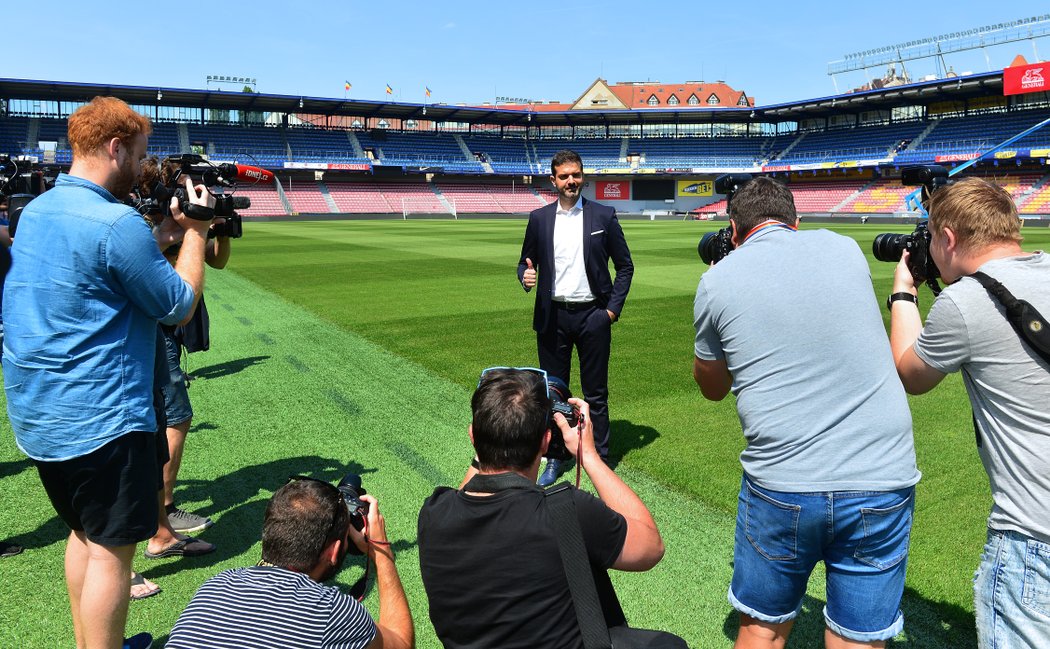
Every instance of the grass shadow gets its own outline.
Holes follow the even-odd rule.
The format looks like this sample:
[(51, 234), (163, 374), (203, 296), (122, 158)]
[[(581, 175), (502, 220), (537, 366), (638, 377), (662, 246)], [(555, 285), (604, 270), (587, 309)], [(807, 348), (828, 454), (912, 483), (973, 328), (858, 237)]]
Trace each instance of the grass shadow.
[(235, 374), (270, 359), (270, 356), (253, 356), (229, 361), (197, 369), (190, 373), (191, 379), (211, 379), (218, 378)]
[(626, 420), (612, 420), (610, 424), (610, 436), (609, 463), (614, 469), (624, 457), (631, 451), (645, 447), (660, 437), (660, 432), (649, 426), (638, 425)]
[(260, 541), (265, 510), (271, 496), (294, 475), (304, 475), (335, 484), (348, 473), (367, 474), (377, 471), (354, 462), (345, 463), (316, 456), (302, 456), (276, 460), (241, 468), (211, 481), (197, 480), (181, 481), (176, 489), (176, 500), (182, 502), (211, 502), (211, 505), (195, 509), (195, 513), (211, 517), (222, 514), (208, 531), (205, 539), (216, 544), (216, 551), (198, 558), (170, 560), (150, 568), (147, 575), (150, 579), (159, 578), (181, 571), (184, 561), (190, 561), (197, 567), (221, 563), (247, 552)]
[(59, 516), (54, 515), (43, 523), (36, 530), (6, 540), (22, 546), (27, 550), (44, 548), (64, 541), (70, 536), (70, 529)]
[(31, 461), (27, 458), (23, 458), (19, 460), (0, 462), (0, 479), (1, 479), (18, 474), (27, 469), (32, 467)]
[(213, 430), (217, 430), (221, 427), (208, 421), (202, 421), (192, 425), (188, 432), (208, 431)]

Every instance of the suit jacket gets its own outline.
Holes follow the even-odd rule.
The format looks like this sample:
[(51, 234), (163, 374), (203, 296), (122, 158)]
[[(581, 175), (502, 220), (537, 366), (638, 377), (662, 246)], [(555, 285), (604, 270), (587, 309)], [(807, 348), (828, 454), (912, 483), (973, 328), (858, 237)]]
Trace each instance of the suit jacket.
[[(620, 316), (633, 277), (633, 264), (628, 246), (614, 208), (583, 198), (583, 247), (585, 269), (591, 292), (600, 306)], [(517, 273), (520, 283), (527, 268), (526, 258), (530, 259), (538, 273), (533, 328), (540, 333), (552, 324), (552, 300), (554, 284), (554, 227), (557, 201), (531, 212), (523, 243)], [(615, 282), (611, 279), (608, 264), (611, 257), (616, 271)]]

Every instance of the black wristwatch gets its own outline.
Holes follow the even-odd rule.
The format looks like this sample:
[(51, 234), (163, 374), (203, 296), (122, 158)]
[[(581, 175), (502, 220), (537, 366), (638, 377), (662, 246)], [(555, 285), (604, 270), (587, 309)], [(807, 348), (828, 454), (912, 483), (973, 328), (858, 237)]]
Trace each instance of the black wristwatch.
[(918, 300), (917, 296), (907, 292), (896, 292), (887, 297), (886, 305), (888, 310), (892, 310), (893, 303), (900, 300), (908, 301), (918, 306)]

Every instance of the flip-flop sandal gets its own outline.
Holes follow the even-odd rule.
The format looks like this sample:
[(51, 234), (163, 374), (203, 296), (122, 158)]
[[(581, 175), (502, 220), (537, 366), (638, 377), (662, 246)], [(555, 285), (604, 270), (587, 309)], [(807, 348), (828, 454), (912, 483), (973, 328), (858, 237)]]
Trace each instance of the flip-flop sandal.
[[(160, 587), (154, 584), (153, 588), (145, 593), (137, 595), (133, 594), (129, 595), (131, 600), (141, 600), (158, 594), (162, 591)], [(146, 581), (144, 577), (139, 573), (133, 572), (130, 583), (131, 587), (145, 585)]]
[(144, 557), (147, 559), (159, 559), (178, 556), (185, 557), (193, 557), (205, 555), (215, 550), (215, 545), (209, 543), (192, 537), (179, 540), (158, 553), (152, 553), (144, 549)]

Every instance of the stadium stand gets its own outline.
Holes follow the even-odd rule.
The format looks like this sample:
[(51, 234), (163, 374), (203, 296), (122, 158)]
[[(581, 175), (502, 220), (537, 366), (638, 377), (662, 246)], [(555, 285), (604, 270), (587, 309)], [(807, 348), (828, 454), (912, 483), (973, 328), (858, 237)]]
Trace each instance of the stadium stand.
[(149, 143), (148, 150), (150, 154), (155, 155), (161, 158), (182, 153), (179, 142), (178, 125), (171, 123), (161, 123), (153, 123), (153, 132), (149, 139)]
[(480, 163), (475, 160), (468, 160), (451, 134), (422, 132), (401, 132), (374, 130), (357, 132), (357, 137), (362, 147), (367, 151), (371, 150), (382, 164), (391, 165), (430, 167), (440, 167), (447, 172), (462, 173), (484, 173), (484, 169)]
[(438, 189), (444, 197), (452, 206), (457, 213), (499, 213), (505, 211), (485, 185), (460, 185), (438, 184)]
[(331, 211), (325, 198), (316, 182), (312, 181), (294, 181), (289, 180), (281, 182), (285, 195), (295, 212), (300, 213), (330, 213)]
[(537, 162), (537, 172), (549, 174), (550, 170), (549, 163), (555, 153), (562, 149), (570, 148), (579, 153), (583, 160), (585, 168), (599, 168), (622, 167), (626, 166), (626, 162), (621, 160), (619, 153), (623, 142), (620, 138), (603, 139), (578, 139), (574, 140), (560, 139), (537, 140), (533, 142)]
[(340, 212), (349, 213), (389, 213), (397, 211), (387, 201), (378, 184), (371, 182), (345, 182), (327, 181), (326, 184), (330, 194)]
[(838, 213), (849, 213), (872, 214), (897, 212), (904, 208), (904, 198), (916, 188), (901, 186), (899, 180), (893, 179), (880, 179), (866, 188), (846, 204), (839, 208)]
[[(967, 155), (985, 151), (1049, 117), (1050, 111), (1043, 109), (1003, 112), (940, 119), (919, 145), (901, 152), (895, 160), (899, 164), (935, 163), (937, 156), (956, 155)], [(1043, 128), (1013, 144), (1010, 148), (1050, 147), (1050, 129)]]
[(532, 189), (519, 183), (513, 186), (506, 184), (468, 184), (438, 183), (437, 187), (441, 194), (455, 209), (456, 213), (527, 213), (546, 204)]
[(790, 152), (778, 158), (778, 162), (797, 164), (866, 159), (883, 159), (891, 156), (895, 149), (902, 141), (915, 139), (926, 127), (925, 123), (915, 122), (876, 126), (866, 126), (807, 133)]
[(1027, 198), (1019, 208), (1019, 212), (1024, 215), (1045, 214), (1050, 213), (1050, 182), (1033, 189)]
[(243, 216), (248, 217), (273, 216), (284, 216), (288, 214), (281, 200), (275, 185), (266, 183), (251, 184), (237, 187), (236, 195), (248, 197), (251, 202), (251, 208), (237, 211)]
[(449, 213), (449, 209), (445, 206), (429, 184), (423, 183), (399, 182), (391, 182), (380, 185), (381, 190), (387, 201), (393, 207), (395, 212), (414, 213)]
[(463, 138), (470, 151), (475, 154), (483, 154), (489, 164), (495, 173), (514, 174), (520, 174), (525, 175), (543, 171), (531, 163), (533, 155), (528, 152), (529, 146), (525, 139), (518, 137), (504, 137), (489, 135), (478, 134)]
[(801, 213), (831, 212), (853, 194), (862, 188), (868, 182), (865, 180), (846, 180), (842, 181), (811, 181), (791, 183), (789, 186), (794, 196), (797, 211)]
[(27, 152), (30, 147), (28, 141), (28, 132), (29, 118), (21, 117), (9, 117), (4, 119), (0, 119), (0, 152), (12, 155)]
[[(568, 129), (538, 130), (533, 126), (472, 124), (471, 129), (437, 131), (424, 121), (418, 130), (328, 128), (301, 122), (291, 126), (174, 122), (172, 115), (155, 122), (148, 152), (162, 157), (190, 150), (203, 152), (216, 161), (233, 161), (289, 171), (281, 176), (282, 188), (253, 186), (239, 190), (254, 201), (246, 216), (324, 213), (522, 214), (557, 199), (549, 189), (510, 177), (525, 176), (547, 178), (550, 158), (558, 149), (573, 148), (583, 156), (586, 168), (605, 172), (613, 181), (641, 174), (689, 170), (708, 178), (730, 169), (772, 172), (788, 178), (801, 213), (890, 214), (904, 210), (904, 197), (913, 190), (900, 186), (896, 176), (904, 165), (938, 163), (950, 167), (1050, 117), (1047, 105), (1011, 104), (1007, 111), (981, 103), (968, 114), (943, 113), (944, 103), (929, 106), (929, 118), (866, 125), (795, 131), (793, 122), (763, 125), (750, 135), (733, 124), (704, 126), (701, 134), (696, 123), (676, 138), (674, 125), (641, 125), (647, 135), (598, 137), (592, 128), (575, 139), (564, 136)], [(1043, 165), (1050, 157), (1050, 126), (1029, 135), (970, 172), (992, 177), (1009, 189), (1023, 214), (1046, 214), (1050, 209), (1050, 191)], [(22, 114), (0, 114), (0, 154), (35, 156), (41, 164), (66, 164), (72, 159), (66, 136), (66, 120)], [(856, 172), (833, 171), (833, 167), (850, 167), (869, 159), (886, 160), (871, 180), (860, 180)], [(703, 213), (725, 212), (723, 200), (700, 208)], [(324, 182), (310, 178), (312, 168), (325, 171)], [(654, 209), (634, 201), (626, 210)], [(695, 202), (676, 209), (693, 209)], [(823, 120), (809, 120), (806, 128)]]
[(217, 159), (244, 162), (261, 166), (280, 167), (288, 158), (288, 149), (283, 134), (283, 128), (257, 126), (252, 127), (229, 125), (214, 125), (187, 124), (190, 145), (200, 145), (204, 147), (207, 154)]
[(291, 152), (290, 160), (300, 162), (323, 162), (366, 163), (369, 159), (355, 156), (346, 130), (337, 129), (303, 128), (289, 128), (284, 132)]
[(633, 138), (629, 140), (628, 152), (641, 154), (643, 158), (638, 167), (653, 169), (707, 167), (751, 167), (760, 161), (764, 138), (739, 136), (734, 137)]

